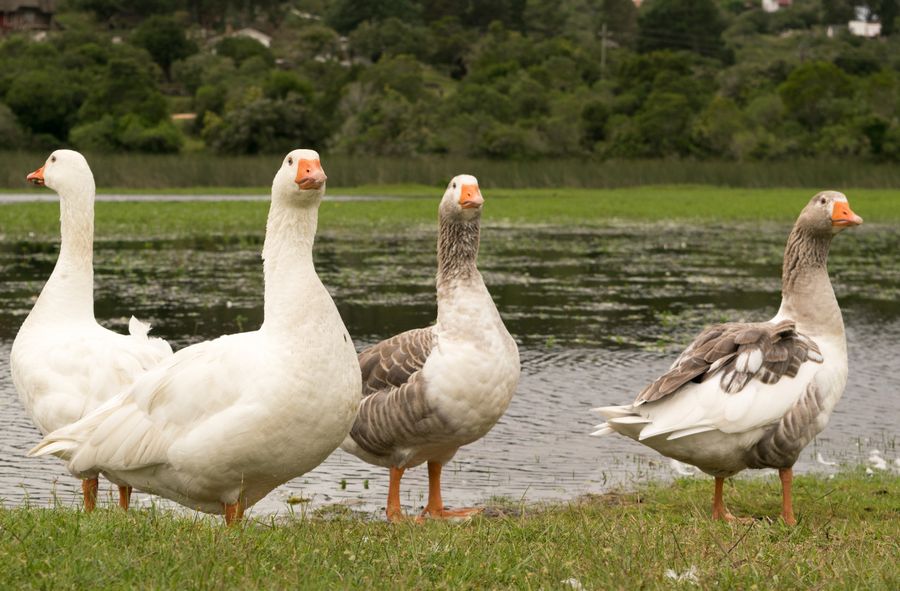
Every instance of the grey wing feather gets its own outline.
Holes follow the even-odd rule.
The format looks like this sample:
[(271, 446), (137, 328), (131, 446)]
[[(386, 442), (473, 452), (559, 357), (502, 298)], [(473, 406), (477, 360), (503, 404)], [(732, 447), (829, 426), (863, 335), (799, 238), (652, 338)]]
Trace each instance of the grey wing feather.
[(651, 402), (672, 394), (690, 382), (701, 383), (714, 375), (721, 374), (721, 387), (729, 394), (740, 392), (753, 378), (769, 385), (775, 383), (782, 377), (794, 377), (803, 363), (809, 360), (818, 363), (823, 361), (822, 355), (815, 343), (797, 331), (793, 321), (783, 320), (777, 324), (765, 323), (734, 323), (714, 325), (703, 331), (679, 357), (668, 371), (642, 391), (637, 397), (635, 404)]
[(415, 329), (401, 333), (366, 349), (357, 356), (362, 374), (363, 396), (368, 396), (391, 386), (398, 387), (404, 384), (423, 367), (425, 362), (434, 346), (435, 340), (433, 329), (429, 328)]
[(433, 439), (430, 435), (440, 431), (439, 427), (444, 422), (430, 406), (426, 394), (426, 381), (420, 371), (435, 344), (435, 336), (432, 328), (407, 331), (373, 346), (359, 354), (363, 383), (363, 399), (350, 435), (359, 446), (374, 455), (383, 456), (389, 455), (398, 448)]

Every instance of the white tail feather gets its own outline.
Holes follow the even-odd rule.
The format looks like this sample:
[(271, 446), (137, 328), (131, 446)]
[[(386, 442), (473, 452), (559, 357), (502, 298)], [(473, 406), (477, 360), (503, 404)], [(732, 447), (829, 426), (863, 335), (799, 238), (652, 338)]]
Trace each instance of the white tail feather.
[(51, 440), (45, 439), (26, 453), (28, 457), (37, 457), (47, 455), (55, 455), (59, 456), (62, 452), (70, 451), (78, 446), (78, 442), (71, 439)]
[(608, 420), (608, 423), (613, 424), (627, 425), (628, 424), (647, 424), (653, 422), (649, 419), (641, 416), (633, 415), (625, 416), (612, 418)]
[(129, 334), (133, 336), (146, 339), (151, 329), (151, 325), (140, 321), (135, 316), (131, 316), (129, 323)]
[(674, 440), (688, 436), (715, 430), (715, 427), (709, 426), (698, 426), (696, 427), (679, 430), (672, 432), (667, 438), (667, 440)]

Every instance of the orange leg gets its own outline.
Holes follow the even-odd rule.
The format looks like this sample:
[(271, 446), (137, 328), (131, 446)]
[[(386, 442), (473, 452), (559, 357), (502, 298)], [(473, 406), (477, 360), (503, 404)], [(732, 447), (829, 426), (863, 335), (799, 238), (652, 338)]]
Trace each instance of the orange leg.
[(420, 520), (426, 517), (442, 519), (464, 518), (483, 511), (479, 508), (463, 508), (452, 510), (445, 509), (442, 501), (440, 480), (441, 476), (442, 467), (441, 463), (428, 461), (429, 487), (429, 496), (427, 505), (420, 516)]
[(783, 504), (782, 517), (786, 524), (793, 526), (797, 523), (794, 515), (792, 503), (792, 477), (793, 475), (792, 468), (779, 469), (779, 474), (782, 485)]
[(242, 519), (244, 510), (243, 505), (240, 500), (235, 503), (227, 504), (229, 503), (223, 503), (225, 515), (225, 521), (227, 526), (238, 525)]
[(725, 506), (723, 498), (723, 493), (724, 477), (715, 477), (715, 489), (713, 507), (713, 520), (723, 520), (729, 522), (750, 523), (754, 520), (750, 517), (744, 518), (740, 518), (736, 517), (729, 512)]
[(92, 478), (82, 480), (82, 485), (84, 501), (84, 509), (87, 514), (95, 510), (99, 486), (98, 478)]
[(119, 496), (119, 507), (127, 511), (129, 507), (130, 503), (130, 498), (133, 490), (131, 486), (123, 486), (118, 486)]
[(388, 522), (398, 522), (405, 519), (400, 502), (400, 482), (405, 469), (394, 467), (390, 467), (390, 477), (386, 513)]

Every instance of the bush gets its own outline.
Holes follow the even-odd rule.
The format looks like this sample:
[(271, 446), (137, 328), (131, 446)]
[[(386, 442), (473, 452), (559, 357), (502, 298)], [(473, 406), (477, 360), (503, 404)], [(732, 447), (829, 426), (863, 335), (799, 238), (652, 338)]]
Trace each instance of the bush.
[(300, 96), (293, 95), (283, 100), (276, 100), (261, 98), (225, 114), (220, 121), (215, 121), (205, 129), (205, 138), (210, 146), (218, 153), (236, 154), (283, 153), (299, 146), (321, 148), (325, 135), (316, 114)]
[(26, 136), (14, 114), (7, 105), (0, 103), (0, 145), (7, 149), (20, 149), (27, 146)]

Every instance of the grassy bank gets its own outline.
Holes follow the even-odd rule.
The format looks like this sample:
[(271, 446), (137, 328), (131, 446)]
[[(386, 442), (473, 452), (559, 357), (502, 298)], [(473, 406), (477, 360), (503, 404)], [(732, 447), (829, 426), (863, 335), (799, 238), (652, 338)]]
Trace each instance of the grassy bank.
[[(536, 188), (565, 187), (610, 188), (665, 184), (700, 184), (737, 187), (841, 187), (900, 188), (900, 168), (890, 163), (880, 164), (842, 160), (817, 160), (754, 162), (709, 162), (665, 160), (599, 162), (590, 160), (516, 161), (478, 160), (450, 157), (394, 158), (359, 156), (324, 155), (323, 160), (332, 185), (344, 187), (377, 184), (418, 183), (432, 185), (446, 183), (453, 175), (465, 172), (478, 175), (485, 187)], [(281, 155), (231, 157), (206, 154), (163, 155), (107, 154), (87, 154), (99, 186), (147, 189), (205, 187), (250, 187), (269, 186)], [(47, 153), (0, 152), (0, 159), (4, 164), (0, 173), (0, 188), (22, 189), (26, 174), (39, 167), (47, 157)]]
[(85, 515), (73, 509), (20, 509), (0, 511), (0, 579), (21, 588), (243, 588), (368, 588), (372, 589), (425, 588), (607, 589), (668, 588), (676, 585), (665, 573), (693, 571), (701, 588), (890, 589), (900, 588), (900, 478), (882, 473), (867, 477), (859, 470), (829, 479), (806, 476), (796, 479), (795, 496), (800, 524), (793, 529), (766, 518), (778, 515), (780, 498), (775, 478), (742, 480), (727, 488), (727, 499), (733, 512), (758, 517), (752, 524), (736, 525), (710, 522), (708, 514), (713, 484), (707, 479), (685, 480), (669, 485), (651, 485), (637, 493), (597, 496), (548, 507), (506, 505), (496, 517), (479, 517), (462, 524), (432, 522), (420, 526), (367, 521), (334, 509), (302, 519), (251, 522), (241, 529), (227, 530), (215, 519), (179, 517), (150, 509), (124, 514), (114, 508)]
[[(810, 189), (729, 189), (705, 186), (662, 186), (607, 190), (569, 189), (485, 189), (485, 219), (490, 223), (571, 225), (596, 225), (617, 219), (639, 221), (696, 221), (713, 222), (770, 220), (790, 224), (816, 190)], [(262, 234), (268, 205), (261, 202), (99, 202), (96, 206), (96, 234), (99, 239), (116, 238), (172, 237), (217, 234), (233, 235)], [(320, 209), (320, 229), (397, 229), (435, 224), (437, 205), (443, 190), (417, 185), (381, 187), (332, 188), (330, 194), (388, 195), (424, 198), (377, 201), (327, 202)], [(0, 205), (0, 236), (9, 240), (28, 238), (53, 239), (58, 236), (58, 204), (53, 202)], [(892, 190), (846, 189), (853, 209), (870, 222), (891, 224), (900, 220), (900, 195)], [(52, 191), (42, 189), (45, 195), (52, 196)]]

